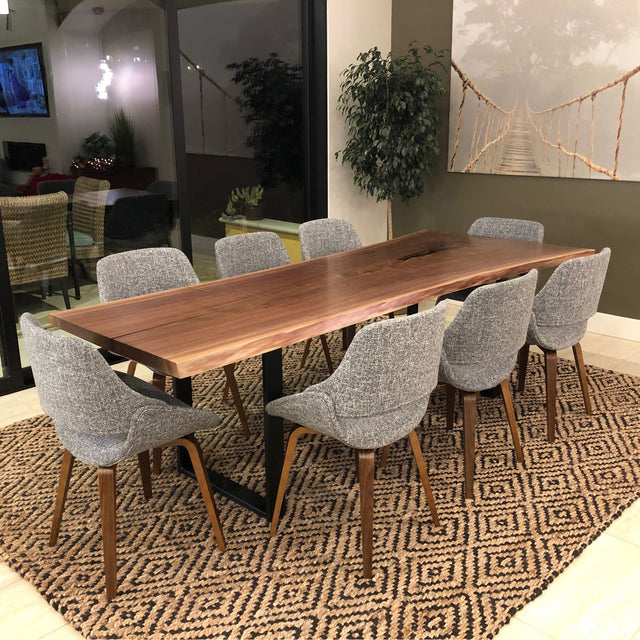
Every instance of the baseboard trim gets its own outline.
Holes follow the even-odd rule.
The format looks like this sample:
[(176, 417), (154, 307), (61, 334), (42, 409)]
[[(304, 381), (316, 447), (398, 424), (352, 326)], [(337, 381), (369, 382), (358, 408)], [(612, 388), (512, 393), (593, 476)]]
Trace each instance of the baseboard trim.
[[(640, 342), (640, 319), (630, 318), (597, 312), (588, 322), (587, 329), (589, 332), (632, 341)], [(459, 307), (462, 306), (462, 302), (448, 299), (448, 304)]]

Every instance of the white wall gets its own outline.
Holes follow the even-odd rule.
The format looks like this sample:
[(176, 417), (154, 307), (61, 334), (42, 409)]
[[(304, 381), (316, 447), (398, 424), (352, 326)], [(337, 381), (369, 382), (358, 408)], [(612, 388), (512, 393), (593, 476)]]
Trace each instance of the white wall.
[(392, 0), (327, 0), (327, 43), (328, 99), (327, 115), (328, 125), (328, 199), (329, 217), (339, 217), (350, 220), (365, 245), (386, 239), (386, 202), (376, 202), (374, 198), (363, 193), (353, 183), (353, 174), (348, 165), (342, 165), (341, 160), (335, 160), (335, 152), (343, 148), (346, 141), (344, 119), (336, 110), (342, 79), (340, 75), (344, 68), (355, 61), (359, 53), (376, 46), (385, 54), (391, 49), (391, 30)]
[[(51, 117), (28, 117), (16, 118), (6, 117), (0, 118), (0, 141), (5, 140), (24, 142), (44, 143), (49, 154), (56, 149), (58, 141), (55, 113), (56, 105), (52, 90), (53, 77), (50, 56), (50, 48), (49, 35), (55, 28), (55, 23), (52, 15), (48, 15), (42, 0), (21, 0), (12, 16), (12, 29), (8, 32), (4, 27), (4, 23), (0, 28), (0, 46), (5, 46), (39, 42), (43, 44), (43, 59), (49, 90), (49, 104)], [(25, 182), (29, 174), (22, 172), (11, 172), (10, 177), (14, 183)], [(1, 16), (0, 20), (4, 21), (5, 17)]]

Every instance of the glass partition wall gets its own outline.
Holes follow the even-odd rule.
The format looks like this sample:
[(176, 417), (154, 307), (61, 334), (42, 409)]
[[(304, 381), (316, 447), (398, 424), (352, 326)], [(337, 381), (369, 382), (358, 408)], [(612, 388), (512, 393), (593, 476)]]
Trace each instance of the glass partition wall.
[[(0, 31), (0, 139), (3, 143), (0, 200), (4, 240), (0, 237), (1, 365), (0, 394), (28, 382), (28, 359), (23, 351), (17, 319), (25, 310), (36, 314), (46, 327), (50, 311), (99, 303), (94, 267), (101, 256), (133, 248), (170, 245), (182, 248), (192, 260), (202, 281), (216, 278), (213, 243), (229, 231), (228, 222), (249, 219), (255, 214), (245, 208), (247, 202), (259, 204), (257, 213), (272, 224), (295, 224), (326, 214), (326, 143), (324, 66), (314, 61), (324, 56), (324, 0), (236, 0), (209, 2), (197, 0), (73, 0), (21, 0), (12, 4), (10, 30)], [(22, 114), (8, 113), (8, 96), (10, 71), (23, 84)], [(69, 205), (62, 214), (54, 196), (36, 196), (62, 190), (68, 194)], [(35, 115), (32, 108), (45, 92), (49, 115)], [(23, 44), (35, 51), (26, 65)], [(317, 35), (321, 31), (322, 55), (318, 56)]]

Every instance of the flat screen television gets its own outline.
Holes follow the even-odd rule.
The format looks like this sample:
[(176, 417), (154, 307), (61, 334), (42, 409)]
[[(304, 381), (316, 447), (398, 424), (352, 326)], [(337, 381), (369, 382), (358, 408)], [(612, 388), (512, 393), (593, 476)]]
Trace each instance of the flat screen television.
[(50, 116), (46, 79), (41, 42), (23, 45), (0, 47), (0, 116), (29, 117), (46, 117)]

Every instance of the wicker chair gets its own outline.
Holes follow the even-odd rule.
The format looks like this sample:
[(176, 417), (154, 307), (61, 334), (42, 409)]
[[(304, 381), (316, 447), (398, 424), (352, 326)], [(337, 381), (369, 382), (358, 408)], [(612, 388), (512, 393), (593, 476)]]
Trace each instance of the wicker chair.
[[(75, 247), (75, 256), (73, 256), (70, 247), (68, 254), (72, 261), (72, 268), (75, 274), (76, 261), (84, 268), (80, 261), (103, 257), (104, 253), (104, 220), (107, 191), (111, 188), (108, 180), (99, 180), (82, 176), (76, 179), (73, 195), (72, 208), (73, 240), (69, 245)], [(76, 286), (75, 296), (78, 300), (81, 294)]]
[(61, 192), (54, 194), (33, 196), (0, 198), (0, 213), (2, 218), (10, 280), (13, 289), (34, 283), (40, 283), (43, 299), (53, 282), (59, 282), (66, 308), (70, 308), (69, 299), (65, 280), (68, 275), (68, 266), (66, 236), (67, 208), (68, 197), (66, 193)]

